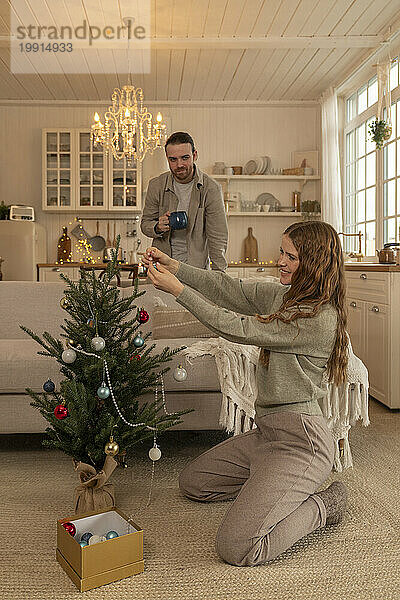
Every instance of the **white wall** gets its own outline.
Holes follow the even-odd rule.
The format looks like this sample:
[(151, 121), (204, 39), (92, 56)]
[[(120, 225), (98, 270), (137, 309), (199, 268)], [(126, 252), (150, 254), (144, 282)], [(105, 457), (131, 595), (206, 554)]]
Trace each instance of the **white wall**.
[[(204, 170), (210, 172), (215, 161), (223, 161), (228, 165), (244, 165), (249, 159), (258, 155), (269, 155), (275, 168), (291, 167), (291, 151), (320, 149), (320, 110), (318, 105), (292, 105), (288, 104), (259, 106), (233, 105), (159, 105), (148, 108), (154, 113), (159, 110), (170, 119), (171, 131), (189, 131), (194, 138), (199, 154), (198, 165)], [(41, 129), (52, 127), (90, 127), (95, 110), (103, 113), (105, 106), (65, 105), (2, 105), (0, 109), (0, 199), (7, 204), (27, 204), (35, 207), (38, 221), (46, 227), (48, 238), (48, 261), (53, 262), (56, 257), (57, 241), (62, 232), (62, 227), (71, 221), (72, 214), (44, 213), (41, 209)], [(235, 217), (230, 219), (230, 239), (227, 258), (234, 260), (241, 258), (241, 244), (247, 233), (247, 227), (251, 225), (258, 242), (260, 260), (276, 259), (281, 232), (291, 222), (289, 218), (255, 218)], [(271, 192), (285, 205), (290, 204), (292, 191), (297, 187), (294, 183), (263, 182), (252, 181), (247, 183), (233, 184), (249, 199), (253, 199), (261, 192)], [(144, 189), (149, 178), (166, 169), (163, 154), (161, 150), (157, 155), (144, 161)], [(129, 227), (127, 214), (118, 221), (117, 231), (122, 233), (121, 245), (129, 251), (132, 247), (132, 239), (124, 236)], [(319, 183), (309, 182), (304, 190), (303, 199), (319, 199)], [(90, 234), (95, 232), (95, 223), (87, 220), (86, 227)]]

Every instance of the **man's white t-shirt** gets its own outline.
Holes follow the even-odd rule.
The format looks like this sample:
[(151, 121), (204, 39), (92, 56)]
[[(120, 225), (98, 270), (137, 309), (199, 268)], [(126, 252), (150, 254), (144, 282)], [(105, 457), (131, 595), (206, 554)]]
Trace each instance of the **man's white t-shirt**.
[[(186, 237), (187, 229), (183, 229), (179, 230), (172, 230), (170, 238), (171, 248), (171, 257), (186, 264), (188, 259), (187, 248), (187, 242)], [(174, 191), (178, 199), (177, 211), (185, 211), (188, 213), (190, 199), (194, 183), (194, 179), (187, 183), (179, 183), (174, 178), (173, 185)]]

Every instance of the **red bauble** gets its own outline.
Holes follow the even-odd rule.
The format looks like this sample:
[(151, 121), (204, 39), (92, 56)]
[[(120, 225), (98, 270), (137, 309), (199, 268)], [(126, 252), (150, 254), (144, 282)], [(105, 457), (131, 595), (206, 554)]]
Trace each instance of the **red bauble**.
[(138, 360), (140, 360), (141, 356), (137, 354), (138, 355), (133, 355), (130, 357), (130, 361), (131, 361), (136, 358)]
[(57, 419), (61, 420), (67, 417), (68, 415), (68, 411), (66, 407), (62, 404), (58, 405), (57, 405), (54, 410), (54, 414)]
[(72, 536), (74, 536), (76, 532), (76, 528), (74, 524), (70, 522), (63, 522), (62, 525), (68, 533)]
[(140, 324), (144, 324), (145, 323), (149, 320), (149, 316), (148, 312), (143, 309), (142, 308), (139, 312), (138, 316), (137, 318)]

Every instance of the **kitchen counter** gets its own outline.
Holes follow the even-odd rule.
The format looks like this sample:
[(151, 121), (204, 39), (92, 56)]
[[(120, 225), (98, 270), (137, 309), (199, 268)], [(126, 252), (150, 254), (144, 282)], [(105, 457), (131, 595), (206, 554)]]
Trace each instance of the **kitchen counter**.
[(238, 262), (234, 262), (228, 263), (228, 268), (231, 267), (245, 267), (243, 268), (249, 267), (256, 268), (260, 267), (269, 268), (275, 268), (277, 267), (277, 263), (273, 262), (272, 263), (268, 262), (243, 262), (236, 261)]
[(377, 263), (359, 262), (345, 262), (345, 271), (349, 271), (380, 272), (400, 272), (400, 265), (392, 264)]

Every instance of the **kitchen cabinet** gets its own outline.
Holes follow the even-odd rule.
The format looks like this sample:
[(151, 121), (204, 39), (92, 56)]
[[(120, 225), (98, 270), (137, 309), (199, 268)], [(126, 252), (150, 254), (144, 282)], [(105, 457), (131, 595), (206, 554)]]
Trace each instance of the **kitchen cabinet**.
[(400, 288), (400, 272), (378, 272), (363, 270), (361, 264), (358, 271), (346, 272), (348, 318), (348, 329), (355, 354), (361, 359), (369, 370), (369, 394), (390, 408), (400, 408), (400, 320), (396, 302), (399, 296)]
[(250, 278), (261, 278), (267, 276), (279, 277), (278, 271), (278, 267), (275, 265), (264, 265), (248, 266), (237, 264), (228, 265), (227, 274), (232, 277), (243, 278), (241, 279)]
[(42, 133), (42, 152), (43, 156), (42, 183), (42, 206), (44, 211), (63, 212), (73, 211), (86, 212), (100, 211), (123, 212), (132, 211), (139, 212), (141, 208), (141, 165), (134, 162), (129, 166), (126, 159), (116, 160), (111, 154), (107, 155), (101, 146), (93, 147), (90, 138), (90, 130), (82, 129), (44, 129)]

